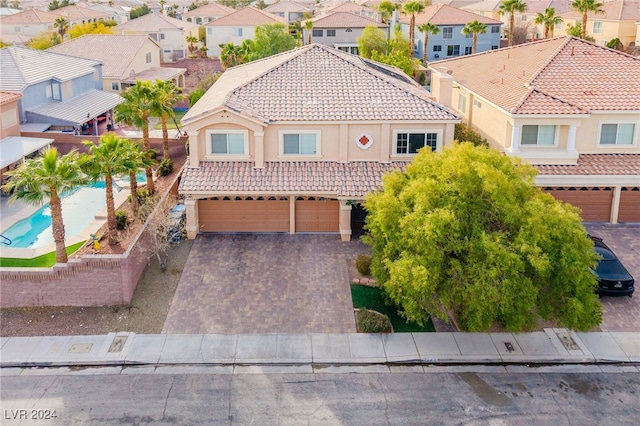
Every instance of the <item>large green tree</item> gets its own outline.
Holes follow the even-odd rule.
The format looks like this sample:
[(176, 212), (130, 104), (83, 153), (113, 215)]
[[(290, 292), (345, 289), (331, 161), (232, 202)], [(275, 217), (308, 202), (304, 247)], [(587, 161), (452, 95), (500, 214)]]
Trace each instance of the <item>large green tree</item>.
[(575, 0), (571, 3), (571, 7), (582, 15), (581, 32), (581, 38), (586, 40), (586, 30), (588, 14), (590, 12), (597, 14), (605, 12), (602, 8), (603, 4), (598, 2), (595, 0)]
[(255, 33), (251, 47), (248, 50), (248, 60), (252, 61), (270, 56), (296, 48), (297, 43), (294, 37), (288, 31), (284, 24), (278, 23), (261, 25), (257, 27)]
[(603, 316), (596, 292), (596, 280), (589, 268), (595, 266), (596, 256), (576, 208), (557, 201), (534, 185), (535, 169), (516, 158), (506, 156), (493, 149), (462, 142), (440, 152), (421, 150), (404, 172), (396, 171), (384, 176), (382, 189), (369, 195), (364, 203), (367, 211), (365, 242), (373, 247), (372, 272), (391, 300), (401, 307), (402, 313), (408, 320), (423, 323), (433, 314), (445, 320), (450, 314), (464, 330), (477, 331), (487, 330), (496, 322), (513, 331), (531, 329), (539, 318), (554, 320), (561, 326), (579, 330), (587, 330), (599, 324)]
[(544, 25), (544, 38), (553, 38), (554, 30), (556, 25), (562, 23), (563, 19), (555, 14), (555, 9), (551, 7), (545, 9), (543, 13), (538, 12), (534, 21), (537, 24)]
[(412, 54), (413, 57), (415, 42), (415, 24), (416, 14), (421, 12), (425, 9), (425, 5), (423, 1), (410, 1), (403, 4), (402, 11), (406, 14), (410, 15), (409, 33), (409, 37)]
[[(146, 152), (150, 153), (149, 122), (150, 117), (154, 114), (157, 94), (155, 89), (151, 82), (147, 81), (136, 80), (136, 84), (128, 88), (122, 94), (124, 101), (114, 108), (116, 122), (122, 122), (128, 125), (132, 125), (141, 130), (143, 137), (143, 145)], [(155, 187), (153, 179), (153, 173), (151, 167), (145, 168), (147, 180), (147, 188), (152, 195), (155, 191)]]
[(430, 22), (426, 22), (428, 23), (421, 24), (417, 26), (417, 29), (424, 34), (423, 57), (423, 64), (427, 65), (428, 45), (429, 35), (436, 35), (440, 32), (440, 28), (436, 25)]
[(528, 7), (524, 0), (503, 0), (498, 7), (498, 13), (502, 15), (507, 13), (509, 16), (509, 24), (508, 45), (512, 46), (514, 41), (515, 19), (515, 13), (518, 12), (522, 13), (526, 11)]
[(466, 24), (461, 31), (462, 34), (466, 36), (471, 34), (473, 38), (472, 45), (472, 53), (477, 53), (477, 44), (478, 34), (485, 34), (487, 31), (487, 25), (478, 21), (479, 20), (475, 20)]
[(5, 173), (10, 179), (1, 189), (11, 194), (9, 201), (21, 200), (30, 205), (39, 206), (48, 199), (50, 207), (52, 222), (52, 232), (56, 250), (56, 263), (66, 263), (68, 259), (65, 246), (65, 229), (62, 212), (61, 194), (83, 184), (87, 181), (80, 168), (80, 158), (76, 151), (60, 156), (56, 148), (48, 148), (43, 151), (41, 156), (26, 160), (16, 169)]
[(115, 209), (115, 204), (113, 190), (113, 180), (115, 176), (129, 173), (136, 166), (132, 161), (129, 150), (131, 149), (130, 143), (127, 139), (121, 138), (114, 133), (111, 132), (101, 135), (99, 144), (86, 140), (82, 142), (88, 147), (88, 153), (82, 165), (83, 171), (95, 181), (104, 179), (106, 192), (107, 220), (109, 243), (117, 242), (117, 227)]
[(363, 30), (361, 35), (356, 38), (358, 46), (358, 51), (359, 55), (370, 60), (374, 51), (384, 54), (386, 54), (388, 47), (388, 42), (387, 37), (383, 30), (380, 29), (373, 25), (369, 25)]

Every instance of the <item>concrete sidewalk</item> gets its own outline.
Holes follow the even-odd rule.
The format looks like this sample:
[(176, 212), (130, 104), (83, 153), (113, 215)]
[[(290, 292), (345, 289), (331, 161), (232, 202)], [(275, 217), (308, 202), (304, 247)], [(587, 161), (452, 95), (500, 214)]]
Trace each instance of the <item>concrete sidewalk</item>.
[(165, 365), (271, 366), (296, 367), (303, 371), (329, 367), (378, 365), (479, 364), (600, 364), (623, 363), (640, 372), (640, 332), (610, 332), (578, 333), (560, 329), (546, 329), (542, 332), (524, 333), (463, 333), (329, 334), (250, 334), (228, 335), (215, 334), (199, 335), (140, 335), (126, 332), (95, 336), (17, 337), (0, 338), (0, 368), (11, 367)]

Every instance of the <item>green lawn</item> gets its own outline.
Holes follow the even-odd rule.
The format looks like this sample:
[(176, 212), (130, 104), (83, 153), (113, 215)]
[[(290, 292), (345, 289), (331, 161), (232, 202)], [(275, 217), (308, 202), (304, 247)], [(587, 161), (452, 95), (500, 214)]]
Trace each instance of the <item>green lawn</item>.
[(432, 322), (430, 320), (423, 328), (414, 323), (407, 323), (404, 318), (398, 315), (396, 306), (392, 306), (386, 305), (384, 300), (383, 291), (379, 288), (353, 284), (351, 287), (351, 291), (354, 308), (365, 308), (377, 311), (386, 315), (390, 318), (393, 328), (395, 332), (435, 332)]
[[(32, 259), (8, 258), (0, 258), (0, 267), (52, 267), (56, 263), (55, 258), (55, 251), (54, 251)], [(72, 254), (85, 244), (85, 242), (80, 242), (66, 248), (66, 250), (68, 255)]]
[[(176, 111), (175, 114), (175, 122), (179, 124), (181, 119), (185, 115), (187, 111)], [(167, 122), (167, 127), (169, 130), (174, 129), (176, 129), (176, 127), (173, 121), (174, 120), (169, 119)], [(154, 126), (154, 130), (162, 130), (162, 126), (160, 122), (159, 122)]]

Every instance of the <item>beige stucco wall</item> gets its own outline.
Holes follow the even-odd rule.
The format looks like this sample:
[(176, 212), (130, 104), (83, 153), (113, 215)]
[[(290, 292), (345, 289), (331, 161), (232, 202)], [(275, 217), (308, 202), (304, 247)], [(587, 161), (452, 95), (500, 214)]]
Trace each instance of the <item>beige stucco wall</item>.
[(20, 136), (19, 118), (18, 111), (18, 106), (17, 101), (14, 101), (5, 103), (0, 106), (0, 140), (10, 136)]
[[(255, 35), (255, 27), (241, 26), (239, 25), (235, 27), (217, 26), (206, 26), (206, 42), (208, 49), (207, 53), (209, 57), (219, 57), (221, 49), (219, 46), (221, 44), (232, 43), (236, 45), (241, 45), (244, 40), (253, 39)], [(234, 36), (234, 30), (237, 28), (242, 28), (242, 36)]]
[[(595, 44), (603, 45), (615, 38), (620, 39), (626, 49), (630, 43), (636, 40), (637, 28), (636, 22), (632, 20), (626, 21), (620, 21), (608, 20), (593, 18), (588, 18), (586, 27), (588, 35), (595, 39)], [(574, 25), (581, 22), (581, 18), (566, 18), (559, 29), (554, 30), (554, 36), (567, 36), (566, 30), (569, 24)], [(594, 33), (594, 22), (602, 22), (602, 28), (601, 33)]]

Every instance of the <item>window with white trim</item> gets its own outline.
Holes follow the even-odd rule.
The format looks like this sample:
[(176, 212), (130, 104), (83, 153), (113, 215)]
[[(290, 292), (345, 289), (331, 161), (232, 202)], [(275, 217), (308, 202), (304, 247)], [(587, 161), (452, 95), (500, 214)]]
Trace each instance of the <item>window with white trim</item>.
[(152, 62), (152, 55), (149, 51), (147, 54), (146, 52), (145, 59), (147, 64)]
[(602, 22), (593, 22), (593, 33), (596, 34), (601, 34), (602, 32)]
[(636, 127), (635, 123), (603, 123), (600, 127), (599, 145), (633, 145), (636, 131)]
[(458, 110), (462, 112), (462, 113), (466, 113), (466, 110), (467, 100), (465, 96), (461, 94), (459, 94), (458, 103)]
[(556, 126), (554, 125), (522, 125), (522, 130), (521, 145), (555, 146)]
[(244, 156), (248, 154), (248, 132), (244, 130), (235, 130), (218, 129), (207, 131), (207, 154), (213, 156)]
[(441, 52), (442, 50), (442, 45), (434, 45), (433, 48), (433, 52)]
[(464, 55), (468, 55), (472, 54), (472, 46), (466, 46), (464, 51)]
[(442, 31), (442, 35), (443, 39), (452, 39), (453, 37), (453, 27), (443, 27)]
[(280, 131), (281, 151), (281, 155), (290, 155), (315, 156), (319, 155), (320, 149), (319, 150), (320, 133), (317, 131)]
[(427, 146), (433, 151), (437, 150), (438, 132), (429, 132), (411, 131), (403, 132), (401, 131), (396, 133), (395, 142), (396, 146), (395, 153), (399, 155), (416, 154), (418, 150)]
[(160, 36), (160, 40), (164, 40), (165, 38), (165, 34), (161, 33)]
[(327, 37), (336, 37), (336, 30), (334, 29), (328, 29), (327, 32)]
[(238, 37), (242, 37), (243, 35), (243, 28), (233, 28), (233, 36)]
[(492, 26), (491, 27), (491, 33), (494, 34), (499, 34), (500, 32), (500, 26), (496, 25)]
[(323, 30), (321, 29), (312, 29), (312, 36), (315, 37), (323, 37)]
[(448, 45), (447, 48), (447, 56), (458, 56), (460, 53), (460, 45)]
[(120, 89), (120, 87), (119, 82), (112, 82), (112, 90), (115, 91), (119, 91)]

